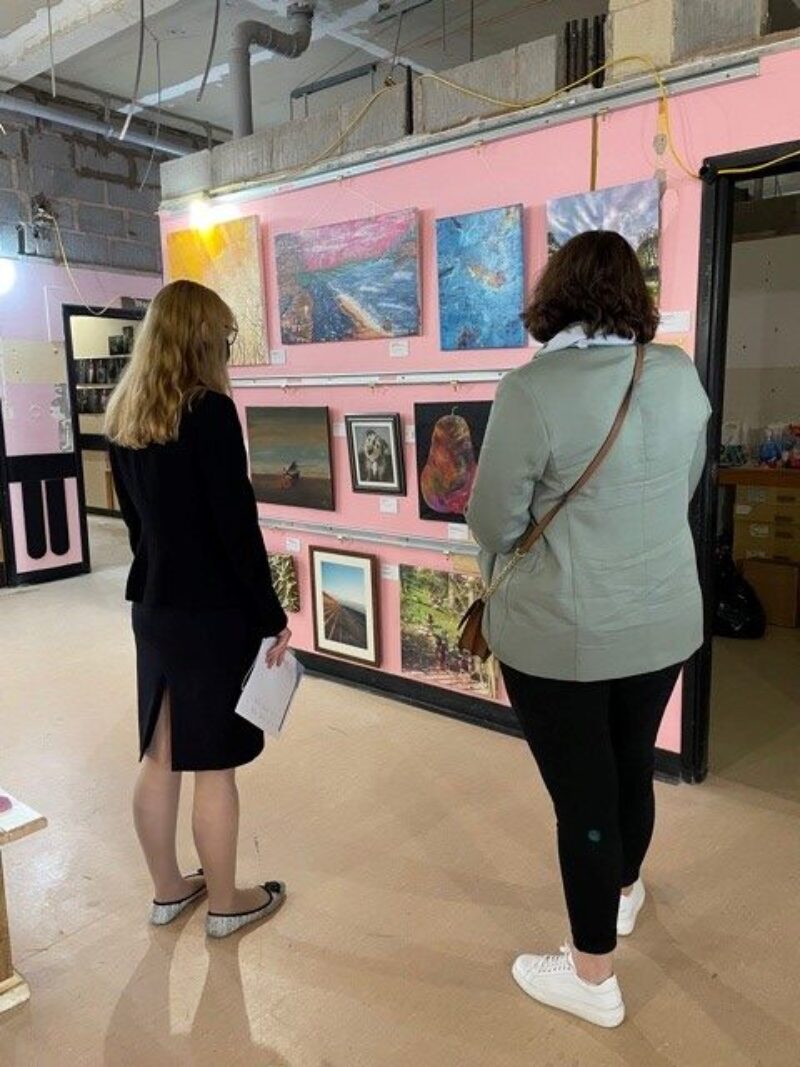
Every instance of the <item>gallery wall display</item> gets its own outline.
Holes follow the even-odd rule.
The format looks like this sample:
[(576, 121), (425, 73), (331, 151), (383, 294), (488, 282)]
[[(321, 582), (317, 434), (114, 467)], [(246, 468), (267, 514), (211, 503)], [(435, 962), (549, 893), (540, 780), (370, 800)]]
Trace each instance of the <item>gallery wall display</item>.
[(448, 522), (465, 522), (464, 516), (477, 472), (479, 455), (484, 439), (492, 405), (490, 401), (469, 401), (457, 404), (427, 403), (415, 405), (415, 424), (420, 518)]
[(660, 185), (657, 178), (551, 200), (547, 203), (548, 247), (551, 253), (559, 249), (573, 236), (591, 230), (609, 230), (621, 234), (635, 250), (643, 268), (648, 287), (656, 298), (660, 290), (659, 247), (660, 237)]
[(525, 331), (520, 318), (525, 298), (523, 243), (523, 210), (520, 204), (506, 207), (438, 219), (436, 223), (440, 329), (441, 347), (445, 350), (510, 348), (525, 346)]
[(417, 210), (409, 210), (297, 232), (278, 235), (275, 240), (279, 290), (282, 343), (296, 344), (411, 336), (420, 332), (419, 227)]
[(284, 611), (288, 614), (297, 614), (301, 609), (300, 592), (295, 558), (291, 554), (269, 553), (269, 563), (274, 589)]
[(496, 666), (493, 662), (483, 663), (458, 648), (458, 625), (469, 606), (482, 592), (482, 583), (478, 577), (433, 569), (400, 565), (401, 593), (401, 642), (403, 675), (419, 681), (490, 698), (496, 695)]
[(166, 247), (165, 274), (169, 282), (183, 278), (198, 282), (216, 291), (233, 311), (238, 327), (237, 343), (231, 349), (231, 363), (235, 365), (267, 364), (269, 351), (266, 331), (265, 300), (259, 217), (249, 216), (203, 228), (198, 227), (167, 234)]
[(345, 417), (351, 471), (352, 487), (355, 492), (374, 493), (385, 495), (404, 495), (406, 491), (402, 430), (400, 416), (396, 414), (349, 415)]
[(311, 569), (315, 647), (317, 651), (365, 664), (376, 666), (380, 664), (379, 611), (377, 561), (375, 556), (312, 547), (309, 551)]
[(334, 487), (329, 415), (328, 407), (264, 407), (247, 409), (246, 415), (251, 475), (257, 499), (263, 503), (335, 511)]

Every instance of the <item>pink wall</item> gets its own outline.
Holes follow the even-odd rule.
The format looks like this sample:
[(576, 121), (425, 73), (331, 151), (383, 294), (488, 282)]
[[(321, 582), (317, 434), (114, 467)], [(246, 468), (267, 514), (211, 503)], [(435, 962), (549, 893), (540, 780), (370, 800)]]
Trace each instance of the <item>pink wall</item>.
[[(527, 351), (444, 353), (439, 350), (434, 219), (439, 216), (520, 202), (525, 206), (526, 251), (531, 281), (546, 258), (545, 213), (547, 199), (588, 190), (591, 170), (591, 123), (583, 119), (572, 123), (307, 189), (253, 199), (236, 207), (242, 215), (257, 213), (263, 219), (268, 317), (266, 344), (271, 348), (281, 348), (273, 238), (277, 234), (414, 206), (422, 213), (423, 335), (411, 339), (408, 359), (391, 358), (387, 341), (299, 346), (288, 349), (286, 366), (234, 372), (249, 377), (315, 372), (402, 371), (510, 367), (531, 356)], [(603, 115), (599, 127), (598, 188), (643, 179), (665, 166), (668, 175), (662, 204), (662, 310), (694, 312), (697, 287), (701, 185), (668, 160), (657, 159), (653, 148), (657, 115), (655, 103)], [(800, 53), (792, 51), (765, 57), (759, 77), (689, 93), (671, 101), (674, 136), (690, 165), (698, 167), (705, 156), (789, 140), (800, 134), (796, 113), (785, 101), (800, 99)], [(406, 423), (412, 422), (414, 400), (491, 399), (493, 386), (453, 387), (447, 384), (415, 387), (300, 389), (286, 392), (242, 388), (235, 393), (239, 407), (286, 403), (330, 406), (333, 424), (347, 413), (399, 411)], [(446, 539), (446, 525), (420, 521), (417, 515), (414, 449), (408, 446), (409, 496), (400, 500), (398, 516), (380, 515), (379, 498), (351, 493), (345, 441), (336, 437), (337, 511), (333, 514), (291, 509), (281, 517)], [(384, 670), (399, 672), (399, 590), (396, 581), (382, 580)], [(299, 558), (303, 611), (292, 622), (299, 647), (312, 648), (307, 537), (298, 535), (304, 546)], [(447, 567), (443, 555), (359, 544), (354, 550), (375, 553), (383, 561)], [(680, 701), (674, 697), (658, 739), (662, 748), (680, 750)], [(286, 533), (267, 532), (268, 549), (286, 551)], [(189, 225), (186, 217), (164, 217), (164, 232)], [(670, 338), (693, 350), (694, 313), (689, 333)], [(314, 537), (313, 543), (333, 547), (337, 540)], [(274, 508), (261, 506), (263, 516), (277, 515)]]
[[(160, 280), (154, 277), (78, 268), (73, 272), (83, 300), (72, 286), (63, 267), (58, 264), (17, 259), (13, 261), (16, 269), (16, 282), (9, 292), (0, 296), (0, 337), (33, 341), (63, 341), (62, 305), (86, 302), (101, 307), (112, 301), (118, 304), (120, 296), (152, 297), (160, 286)], [(18, 570), (20, 574), (62, 567), (82, 560), (77, 483), (69, 480), (66, 485), (68, 519), (71, 549), (67, 556), (49, 554), (41, 560), (30, 560), (25, 551), (24, 526), (20, 486), (11, 485), (10, 504)], [(48, 419), (36, 420), (14, 421), (7, 445), (9, 454), (20, 455), (58, 453), (57, 423)], [(16, 383), (8, 388), (16, 393), (20, 401), (40, 387)]]

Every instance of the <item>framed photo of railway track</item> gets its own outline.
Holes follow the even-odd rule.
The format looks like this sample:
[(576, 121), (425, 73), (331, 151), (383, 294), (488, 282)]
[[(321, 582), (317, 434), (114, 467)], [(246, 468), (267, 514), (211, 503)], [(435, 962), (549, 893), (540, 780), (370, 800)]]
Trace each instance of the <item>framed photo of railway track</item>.
[(376, 666), (380, 664), (378, 571), (376, 556), (320, 548), (311, 546), (309, 550), (312, 586), (314, 636), (315, 649), (319, 652), (355, 662)]

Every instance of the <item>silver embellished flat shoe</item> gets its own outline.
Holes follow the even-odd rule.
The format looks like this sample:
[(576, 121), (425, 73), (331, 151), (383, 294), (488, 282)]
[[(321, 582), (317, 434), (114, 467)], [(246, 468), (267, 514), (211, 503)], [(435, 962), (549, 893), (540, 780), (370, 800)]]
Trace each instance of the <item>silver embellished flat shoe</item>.
[(207, 933), (209, 937), (218, 939), (228, 937), (244, 927), (270, 918), (282, 907), (286, 900), (286, 887), (284, 883), (275, 881), (264, 883), (261, 887), (269, 894), (269, 900), (261, 907), (248, 912), (235, 914), (225, 914), (209, 912), (207, 920)]
[[(165, 926), (172, 922), (189, 907), (198, 902), (206, 895), (207, 889), (204, 882), (195, 892), (178, 901), (168, 902), (153, 901), (150, 923), (155, 926)], [(201, 868), (195, 874), (187, 875), (187, 879), (204, 877), (204, 872)]]

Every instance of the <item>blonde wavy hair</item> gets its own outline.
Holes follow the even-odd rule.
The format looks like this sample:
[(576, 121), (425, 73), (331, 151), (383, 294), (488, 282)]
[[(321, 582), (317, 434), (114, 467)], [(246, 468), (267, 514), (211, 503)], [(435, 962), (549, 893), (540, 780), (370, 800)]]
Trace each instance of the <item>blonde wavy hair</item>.
[(135, 343), (131, 360), (108, 405), (104, 431), (111, 443), (139, 450), (153, 444), (164, 444), (177, 439), (182, 415), (192, 402), (209, 390), (228, 394), (230, 386), (227, 364), (229, 356), (228, 337), (237, 328), (232, 310), (214, 291), (190, 280), (178, 280), (162, 288), (150, 305)]

